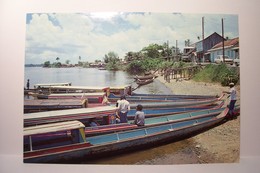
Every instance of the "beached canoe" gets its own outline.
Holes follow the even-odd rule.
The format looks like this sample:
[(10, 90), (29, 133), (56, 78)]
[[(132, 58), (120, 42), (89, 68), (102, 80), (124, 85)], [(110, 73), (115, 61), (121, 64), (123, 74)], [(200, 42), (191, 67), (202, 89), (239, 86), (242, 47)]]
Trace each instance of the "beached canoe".
[[(216, 107), (202, 110), (192, 111), (187, 113), (171, 114), (162, 116), (158, 116), (153, 118), (145, 118), (145, 126), (143, 126), (139, 127), (134, 124), (132, 120), (131, 120), (127, 123), (123, 123), (117, 124), (113, 121), (107, 123), (114, 123), (112, 124), (101, 124), (105, 122), (100, 120), (99, 114), (95, 117), (89, 117), (85, 119), (82, 121), (86, 127), (85, 130), (85, 135), (88, 136), (93, 136), (103, 134), (111, 133), (128, 130), (131, 130), (139, 128), (143, 128), (152, 126), (156, 126), (164, 124), (168, 124), (168, 123), (185, 121), (193, 119), (200, 117), (206, 117), (214, 115), (219, 113), (225, 109), (223, 106), (224, 102), (221, 103), (221, 104)], [(55, 134), (40, 135), (36, 138), (43, 140), (52, 138), (53, 139), (63, 135), (59, 133), (55, 133)], [(238, 116), (240, 111), (240, 107), (238, 104), (235, 108), (235, 111)], [(95, 122), (99, 122), (100, 124), (95, 126), (91, 126), (91, 123), (94, 118)], [(102, 117), (103, 118), (106, 116)]]
[(72, 109), (83, 108), (87, 108), (88, 106), (88, 102), (86, 99), (80, 100), (82, 99), (35, 99), (31, 100), (24, 100), (24, 113), (40, 112), (47, 111), (57, 110)]
[(129, 100), (131, 109), (135, 109), (138, 104), (140, 104), (142, 105), (144, 109), (159, 108), (167, 108), (186, 107), (200, 107), (214, 104), (222, 99), (224, 95), (221, 96), (217, 98), (201, 99), (197, 100), (190, 99), (192, 100), (186, 99), (175, 100), (157, 101), (152, 101), (142, 100), (134, 101), (130, 101)]
[[(150, 118), (145, 118), (145, 126), (138, 126), (134, 125), (132, 120), (128, 122), (130, 123), (115, 124), (107, 125), (91, 127), (86, 127), (85, 130), (85, 135), (88, 136), (94, 136), (98, 135), (103, 134), (118, 132), (122, 131), (129, 130), (144, 128), (155, 126), (159, 126), (164, 124), (168, 124), (174, 122), (181, 122), (194, 119), (213, 116), (220, 113), (221, 112), (226, 108), (224, 107), (220, 107), (218, 108), (206, 109), (204, 110), (194, 111), (186, 113), (173, 114), (162, 116)], [(235, 112), (238, 116), (240, 112), (240, 106), (236, 106), (235, 111)]]
[[(167, 100), (185, 100), (183, 99), (191, 100), (208, 99), (210, 99), (218, 97), (219, 96), (207, 95), (182, 95), (168, 94), (170, 95), (162, 94), (142, 94), (132, 93), (132, 95), (126, 95), (126, 99), (130, 101), (133, 100)], [(110, 94), (108, 97), (109, 100), (114, 101), (120, 99), (120, 97), (122, 96), (111, 93)]]
[(136, 84), (140, 85), (138, 86), (146, 85), (153, 82), (155, 78), (150, 78), (152, 79), (144, 79), (142, 80), (138, 79), (136, 80)]
[[(145, 114), (146, 118), (156, 117), (161, 116), (173, 114), (177, 114), (182, 113), (196, 111), (207, 109), (219, 108), (222, 106), (223, 106), (224, 101), (220, 101), (219, 103), (208, 105), (208, 103), (194, 106), (192, 107), (186, 106), (188, 107), (175, 107), (155, 108), (149, 108), (143, 109), (143, 111)], [(134, 118), (136, 112), (136, 109), (131, 109), (128, 112), (127, 116), (129, 120), (135, 119)]]
[(99, 123), (102, 124), (115, 124), (115, 119), (116, 107), (106, 106), (100, 106), (102, 107), (86, 108), (72, 109), (62, 110), (50, 111), (42, 112), (28, 113), (24, 114), (24, 125), (25, 127), (29, 126), (33, 126), (43, 124), (59, 122), (65, 121), (78, 120), (83, 120), (81, 121), (87, 120), (93, 118), (99, 119)]
[[(115, 154), (118, 152), (133, 150), (138, 149), (145, 146), (146, 148), (152, 145), (173, 141), (192, 135), (194, 135), (219, 123), (224, 119), (228, 112), (228, 108), (225, 108), (221, 113), (213, 116), (197, 118), (190, 120), (179, 122), (174, 122), (158, 126), (148, 127), (103, 135), (101, 135), (85, 138), (85, 126), (81, 123), (77, 121), (60, 123), (24, 128), (24, 153), (23, 157), (25, 163), (62, 163), (74, 161), (75, 162), (79, 159), (92, 159), (99, 156), (105, 157), (111, 154)], [(47, 141), (39, 141), (34, 143), (34, 137), (41, 134), (51, 133), (52, 132), (63, 132), (67, 134), (58, 139)]]
[(106, 94), (102, 92), (100, 93), (67, 93), (51, 94), (39, 94), (37, 95), (37, 99), (87, 99), (89, 103), (102, 103), (103, 100), (106, 95)]
[(150, 79), (154, 79), (158, 77), (157, 75), (148, 75), (140, 76), (136, 75), (135, 77), (134, 75), (134, 79), (139, 80), (145, 80)]

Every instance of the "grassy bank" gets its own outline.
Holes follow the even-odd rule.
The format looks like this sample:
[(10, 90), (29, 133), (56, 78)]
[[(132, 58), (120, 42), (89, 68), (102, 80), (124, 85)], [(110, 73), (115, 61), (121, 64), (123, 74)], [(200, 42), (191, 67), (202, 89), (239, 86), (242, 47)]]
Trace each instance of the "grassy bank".
[(205, 68), (196, 74), (193, 79), (194, 81), (199, 82), (218, 83), (219, 83), (223, 86), (227, 86), (230, 82), (234, 82), (235, 84), (239, 83), (239, 69), (238, 71), (237, 67), (230, 67), (225, 64), (216, 65), (212, 64), (208, 64), (210, 65), (205, 66)]

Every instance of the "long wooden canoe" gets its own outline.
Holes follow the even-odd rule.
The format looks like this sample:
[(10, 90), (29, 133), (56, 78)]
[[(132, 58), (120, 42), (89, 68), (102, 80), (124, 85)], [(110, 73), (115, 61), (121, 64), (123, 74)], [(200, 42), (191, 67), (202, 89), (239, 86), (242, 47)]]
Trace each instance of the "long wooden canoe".
[(139, 86), (148, 84), (153, 82), (155, 78), (150, 78), (152, 79), (145, 79), (143, 80), (137, 79), (136, 82)]
[[(156, 126), (108, 134), (85, 138), (82, 124), (77, 124), (72, 127), (78, 126), (78, 130), (70, 127), (66, 129), (60, 128), (67, 133), (67, 136), (55, 141), (45, 141), (34, 144), (33, 139), (34, 135), (48, 133), (48, 128), (42, 128), (38, 127), (37, 132), (33, 129), (30, 130), (24, 129), (24, 163), (62, 163), (70, 161), (76, 161), (83, 158), (86, 160), (101, 156), (104, 157), (110, 154), (115, 154), (118, 152), (133, 150), (138, 149), (145, 146), (146, 148), (152, 145), (173, 141), (175, 141), (181, 138), (196, 134), (221, 122), (227, 114), (229, 108), (225, 108), (221, 113), (213, 116), (200, 118), (179, 122), (174, 122), (167, 124)], [(55, 124), (57, 128), (56, 132), (59, 131), (59, 125)], [(52, 131), (55, 130), (53, 126)]]
[(131, 109), (135, 109), (138, 104), (140, 104), (142, 105), (144, 109), (155, 108), (164, 108), (168, 107), (172, 108), (181, 107), (199, 107), (209, 105), (211, 105), (219, 101), (223, 98), (224, 95), (221, 96), (217, 98), (216, 97), (214, 98), (194, 100), (188, 100), (184, 99), (178, 100), (158, 101), (147, 101), (149, 102), (142, 100), (143, 101), (139, 101), (133, 102), (135, 101), (130, 101), (130, 105)]
[(82, 99), (34, 99), (32, 100), (24, 100), (24, 113), (40, 112), (44, 111), (48, 111), (66, 109), (72, 109), (83, 108), (87, 108), (88, 106), (88, 102), (86, 99), (80, 100)]
[(157, 75), (148, 75), (140, 76), (136, 75), (135, 77), (134, 75), (134, 79), (138, 80), (142, 80), (153, 79), (154, 77), (154, 79), (158, 77)]
[(106, 95), (106, 94), (102, 92), (100, 93), (67, 93), (51, 94), (38, 94), (37, 97), (39, 99), (87, 99), (89, 103), (102, 103), (103, 100)]
[(99, 118), (99, 117), (104, 121), (103, 124), (111, 124), (113, 123), (109, 121), (115, 121), (114, 117), (117, 109), (115, 107), (107, 106), (104, 106), (100, 107), (90, 108), (70, 109), (64, 110), (50, 111), (42, 112), (30, 113), (24, 114), (24, 126), (31, 126), (43, 124), (58, 122), (76, 120), (83, 120), (93, 118)]

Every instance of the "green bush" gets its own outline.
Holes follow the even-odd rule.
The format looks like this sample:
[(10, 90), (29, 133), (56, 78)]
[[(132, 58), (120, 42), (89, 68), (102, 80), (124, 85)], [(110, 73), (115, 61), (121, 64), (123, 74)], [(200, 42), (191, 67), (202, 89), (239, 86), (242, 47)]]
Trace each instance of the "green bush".
[(239, 79), (239, 75), (235, 68), (231, 67), (229, 67), (225, 64), (218, 65), (210, 64), (203, 69), (194, 76), (193, 80), (197, 81), (206, 82), (220, 83), (224, 86), (226, 86), (231, 82), (237, 83)]

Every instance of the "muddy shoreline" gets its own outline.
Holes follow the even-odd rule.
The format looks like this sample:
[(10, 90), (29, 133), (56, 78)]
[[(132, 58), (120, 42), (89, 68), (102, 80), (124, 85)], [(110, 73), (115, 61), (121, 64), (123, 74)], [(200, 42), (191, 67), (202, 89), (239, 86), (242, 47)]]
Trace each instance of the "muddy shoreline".
[[(192, 147), (190, 148), (196, 156), (195, 163), (235, 163), (239, 162), (240, 152), (240, 116), (236, 119), (227, 121), (222, 124), (207, 131), (199, 134), (191, 138), (187, 139)], [(182, 94), (215, 95), (221, 95), (223, 91), (228, 91), (230, 87), (224, 87), (218, 84), (214, 84), (201, 82), (195, 82), (191, 80), (177, 80), (173, 79), (169, 82), (166, 82), (163, 77), (164, 76), (159, 76), (157, 79), (170, 89), (171, 89), (174, 94)], [(240, 90), (239, 86), (235, 86), (238, 92), (238, 100), (240, 97)], [(164, 159), (172, 160), (173, 159), (169, 157)], [(185, 159), (182, 163), (185, 164)]]

